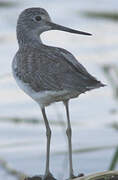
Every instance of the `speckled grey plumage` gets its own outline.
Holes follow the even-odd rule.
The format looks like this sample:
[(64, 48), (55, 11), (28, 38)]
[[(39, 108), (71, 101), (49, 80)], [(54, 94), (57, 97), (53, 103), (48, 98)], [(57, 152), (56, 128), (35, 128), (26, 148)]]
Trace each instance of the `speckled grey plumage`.
[(37, 91), (36, 92), (49, 90), (54, 91), (64, 90), (73, 91), (78, 91), (81, 93), (91, 89), (96, 88), (101, 86), (101, 83), (88, 73), (82, 65), (76, 61), (76, 60), (70, 53), (63, 49), (46, 46), (40, 43), (39, 48), (33, 48), (35, 47), (26, 46), (22, 48), (20, 48), (16, 56), (17, 62), (16, 74), (20, 79), (26, 83), (29, 83), (33, 90)]
[(69, 179), (73, 179), (75, 177), (74, 175), (72, 163), (72, 154), (71, 131), (71, 127), (69, 115), (68, 102), (69, 99), (74, 98), (83, 93), (90, 90), (104, 86), (103, 84), (87, 72), (87, 71), (76, 59), (71, 53), (64, 49), (56, 47), (47, 46), (43, 44), (40, 38), (40, 34), (45, 31), (52, 30), (59, 30), (66, 31), (72, 33), (87, 35), (92, 35), (88, 33), (68, 28), (58, 25), (52, 22), (50, 17), (45, 9), (39, 8), (30, 8), (23, 11), (20, 15), (18, 19), (17, 28), (17, 36), (19, 48), (13, 60), (12, 67), (14, 76), (17, 82), (21, 89), (34, 99), (40, 105), (46, 127), (47, 142), (46, 161), (45, 175), (43, 176), (43, 180), (46, 180), (50, 178), (54, 179), (53, 175), (50, 172), (49, 164), (50, 156), (50, 145), (51, 131), (46, 115), (45, 110), (45, 106), (58, 101), (63, 101), (66, 109), (67, 119), (67, 129), (66, 131), (68, 139), (69, 151)]
[[(13, 71), (18, 78), (22, 81), (28, 84), (35, 92), (50, 91), (61, 91), (66, 90), (70, 94), (70, 98), (72, 97), (72, 93), (76, 93), (76, 96), (89, 90), (101, 87), (103, 84), (99, 81), (96, 80), (93, 76), (89, 74), (86, 70), (76, 59), (71, 53), (64, 49), (56, 47), (47, 46), (42, 43), (40, 37), (36, 37), (36, 33), (40, 35), (43, 31), (52, 29), (48, 26), (50, 25), (45, 25), (47, 21), (51, 21), (51, 20), (48, 14), (44, 9), (38, 8), (31, 8), (24, 11), (19, 17), (17, 28), (17, 34), (19, 45), (19, 49), (14, 59), (13, 66)], [(44, 16), (44, 20), (47, 20), (39, 26), (45, 26), (43, 30), (39, 28), (39, 33), (36, 32), (37, 26), (31, 18), (33, 16), (39, 15), (40, 13)], [(62, 99), (63, 101), (63, 96)], [(56, 102), (56, 97), (55, 100)]]

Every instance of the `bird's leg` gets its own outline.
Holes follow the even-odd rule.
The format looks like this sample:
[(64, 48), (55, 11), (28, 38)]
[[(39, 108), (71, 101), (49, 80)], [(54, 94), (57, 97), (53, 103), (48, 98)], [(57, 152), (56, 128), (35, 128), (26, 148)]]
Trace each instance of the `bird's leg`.
[(50, 156), (50, 145), (51, 135), (51, 131), (48, 120), (47, 119), (45, 111), (45, 108), (40, 109), (42, 110), (42, 112), (45, 124), (46, 128), (47, 143), (47, 150), (46, 154), (47, 152), (46, 157), (46, 166), (45, 173), (45, 177), (47, 177), (51, 175), (49, 168)]
[(67, 121), (67, 128), (66, 132), (68, 140), (69, 155), (69, 168), (70, 178), (71, 180), (74, 176), (75, 177), (73, 173), (73, 169), (72, 158), (72, 144), (71, 139), (72, 133), (70, 120), (69, 113), (68, 101), (64, 101), (65, 109), (66, 107)]

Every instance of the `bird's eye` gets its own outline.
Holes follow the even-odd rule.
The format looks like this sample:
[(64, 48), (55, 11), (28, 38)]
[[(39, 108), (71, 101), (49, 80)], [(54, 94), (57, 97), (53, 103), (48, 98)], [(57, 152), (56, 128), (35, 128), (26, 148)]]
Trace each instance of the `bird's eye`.
[(36, 16), (35, 19), (36, 21), (40, 21), (41, 19), (41, 17), (40, 16)]

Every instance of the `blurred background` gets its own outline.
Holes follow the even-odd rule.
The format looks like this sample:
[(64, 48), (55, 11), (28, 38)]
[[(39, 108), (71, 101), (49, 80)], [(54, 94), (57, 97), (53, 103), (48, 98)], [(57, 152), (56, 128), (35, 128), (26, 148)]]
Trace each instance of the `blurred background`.
[[(45, 161), (45, 150), (46, 144), (45, 127), (40, 109), (36, 103), (22, 91), (20, 90), (12, 76), (11, 69), (11, 62), (18, 48), (16, 37), (16, 24), (18, 16), (23, 9), (30, 7), (41, 7), (47, 10), (55, 23), (92, 33), (93, 37), (82, 36), (56, 31), (44, 32), (41, 37), (44, 43), (49, 45), (61, 47), (66, 49), (76, 56), (76, 57), (87, 69), (91, 73), (108, 86), (88, 92), (76, 99), (70, 100), (70, 111), (73, 134), (73, 154), (74, 168), (76, 175), (80, 172), (88, 174), (111, 169), (118, 169), (118, 112), (118, 0), (43, 0), (0, 0), (0, 179), (11, 180), (23, 180), (23, 174), (31, 176), (44, 173)], [(68, 177), (68, 166), (67, 141), (65, 133), (66, 127), (66, 118), (64, 108), (61, 102), (47, 107), (47, 113), (50, 123), (52, 131), (51, 154), (51, 169), (55, 177), (61, 180), (63, 180)]]

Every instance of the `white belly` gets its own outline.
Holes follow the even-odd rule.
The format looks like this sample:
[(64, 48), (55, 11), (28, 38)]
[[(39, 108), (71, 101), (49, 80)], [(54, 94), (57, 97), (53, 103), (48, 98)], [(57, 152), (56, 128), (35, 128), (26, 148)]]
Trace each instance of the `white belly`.
[(68, 99), (77, 97), (79, 94), (79, 92), (71, 92), (66, 90), (54, 91), (48, 91), (50, 90), (38, 92), (34, 91), (30, 85), (31, 84), (25, 83), (16, 76), (15, 70), (17, 67), (15, 60), (16, 60), (15, 58), (12, 65), (13, 75), (19, 87), (27, 94), (31, 97), (42, 107), (47, 106), (52, 103), (54, 102), (67, 100)]
[[(19, 87), (27, 94), (31, 97), (42, 107), (47, 106), (52, 103), (55, 102), (60, 101), (64, 101), (64, 100), (72, 98), (73, 97), (69, 97), (72, 96), (67, 93), (69, 92), (65, 90), (61, 91), (47, 91), (35, 92), (28, 83), (25, 83), (22, 81), (13, 73), (15, 79)], [(79, 94), (77, 93), (75, 96), (76, 96)]]

